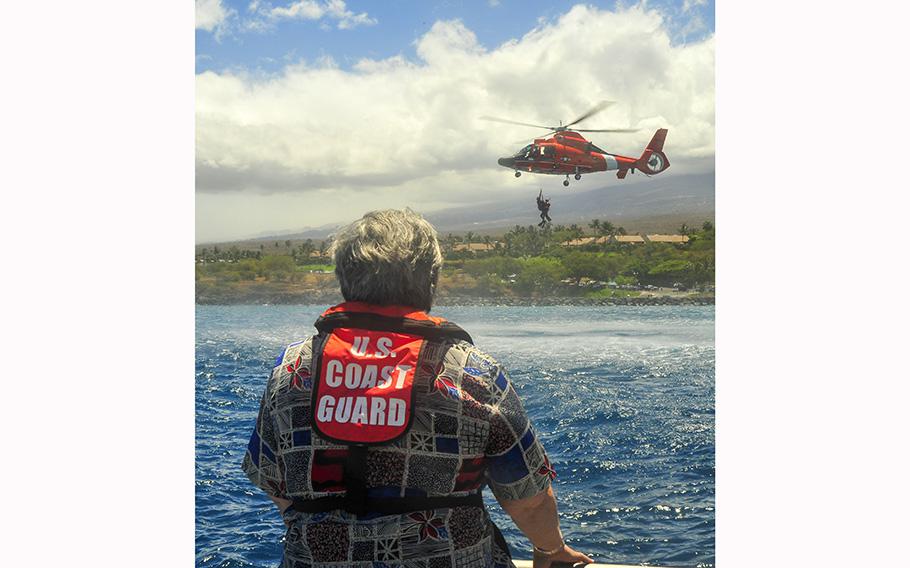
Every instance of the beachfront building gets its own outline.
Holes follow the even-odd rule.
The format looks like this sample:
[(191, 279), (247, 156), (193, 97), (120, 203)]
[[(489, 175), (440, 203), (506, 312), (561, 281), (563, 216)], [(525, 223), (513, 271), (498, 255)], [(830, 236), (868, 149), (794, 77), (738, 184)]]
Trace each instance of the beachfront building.
[(595, 244), (595, 237), (581, 237), (579, 238), (573, 239), (563, 242), (563, 246), (572, 247), (582, 246), (591, 244)]
[(640, 235), (613, 235), (615, 236), (582, 237), (565, 241), (561, 245), (568, 247), (578, 247), (590, 245), (621, 244), (643, 244), (647, 242), (661, 242), (684, 243), (688, 241), (688, 237), (680, 235), (653, 235), (657, 240), (646, 240), (644, 236)]
[(615, 235), (613, 238), (613, 242), (620, 244), (644, 244), (645, 242), (644, 238), (640, 235)]
[(472, 253), (493, 251), (496, 248), (494, 243), (459, 243), (454, 245), (453, 250), (455, 252), (467, 251)]
[(646, 235), (647, 241), (651, 243), (685, 244), (689, 241), (689, 237), (685, 235), (667, 234), (654, 234), (652, 235)]

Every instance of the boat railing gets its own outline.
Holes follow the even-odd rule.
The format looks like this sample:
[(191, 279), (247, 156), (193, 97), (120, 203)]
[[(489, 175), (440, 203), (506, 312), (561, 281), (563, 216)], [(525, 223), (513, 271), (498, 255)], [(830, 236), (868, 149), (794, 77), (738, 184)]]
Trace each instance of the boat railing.
[[(588, 568), (633, 568), (637, 565), (602, 564), (604, 563), (592, 563), (588, 564), (576, 564), (575, 566), (579, 568), (583, 567)], [(516, 568), (532, 568), (532, 561), (528, 560), (512, 560)], [(554, 563), (551, 568), (573, 568), (571, 564), (565, 563)], [(649, 565), (648, 568), (659, 568)]]

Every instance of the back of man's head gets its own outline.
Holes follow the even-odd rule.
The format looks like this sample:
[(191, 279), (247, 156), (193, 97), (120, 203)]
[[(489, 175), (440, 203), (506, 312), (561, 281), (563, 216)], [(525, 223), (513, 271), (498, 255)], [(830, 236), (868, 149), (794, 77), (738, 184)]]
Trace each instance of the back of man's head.
[(406, 305), (429, 311), (432, 304), (439, 273), (443, 260), (435, 229), (420, 215), (410, 209), (398, 210), (391, 209), (371, 212), (337, 232), (331, 250), (335, 261), (335, 273), (340, 285), (342, 294), (347, 301), (359, 301), (380, 305)]

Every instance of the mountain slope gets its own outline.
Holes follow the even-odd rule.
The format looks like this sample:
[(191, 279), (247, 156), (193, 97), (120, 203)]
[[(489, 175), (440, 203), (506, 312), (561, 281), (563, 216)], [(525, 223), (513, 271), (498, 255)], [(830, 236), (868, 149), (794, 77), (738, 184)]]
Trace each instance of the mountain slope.
[[(597, 218), (622, 225), (625, 221), (639, 221), (658, 218), (671, 219), (691, 217), (692, 222), (714, 217), (714, 173), (705, 174), (647, 178), (633, 183), (614, 182), (609, 185), (581, 192), (573, 192), (571, 187), (547, 191), (545, 196), (551, 199), (550, 215), (557, 224), (581, 223)], [(537, 223), (539, 219), (534, 194), (523, 197), (515, 197), (481, 206), (468, 206), (427, 213), (426, 217), (442, 232), (471, 230), (475, 232)]]
[[(550, 215), (554, 223), (568, 225), (574, 223), (585, 225), (593, 219), (607, 220), (630, 231), (673, 231), (683, 222), (691, 224), (714, 219), (714, 194), (715, 176), (713, 172), (706, 174), (660, 176), (632, 181), (613, 180), (607, 185), (583, 191), (546, 184), (551, 187), (545, 194), (551, 201)], [(536, 194), (532, 191), (525, 195), (519, 196), (511, 195), (502, 199), (426, 213), (425, 217), (442, 233), (472, 231), (476, 233), (490, 233), (501, 232), (516, 225), (527, 225), (539, 223), (535, 200)], [(307, 228), (297, 232), (279, 232), (243, 241), (258, 241), (320, 239), (327, 238), (341, 223)]]

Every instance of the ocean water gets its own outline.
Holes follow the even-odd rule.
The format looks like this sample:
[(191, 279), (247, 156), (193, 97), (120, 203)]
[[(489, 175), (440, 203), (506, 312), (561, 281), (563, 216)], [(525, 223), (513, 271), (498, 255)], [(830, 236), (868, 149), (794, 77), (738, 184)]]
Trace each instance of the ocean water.
[[(713, 566), (715, 562), (714, 306), (633, 306), (551, 307), (438, 307), (432, 312), (454, 321), (470, 332), (478, 346), (505, 364), (558, 475), (554, 483), (566, 542), (600, 562), (668, 566)], [(196, 306), (196, 565), (211, 568), (275, 566), (280, 562), (283, 527), (274, 505), (246, 480), (240, 466), (271, 365), (286, 343), (312, 333), (312, 323), (325, 307), (319, 306)], [(530, 558), (530, 545), (493, 500), (487, 499), (489, 510), (511, 546), (514, 558)]]

